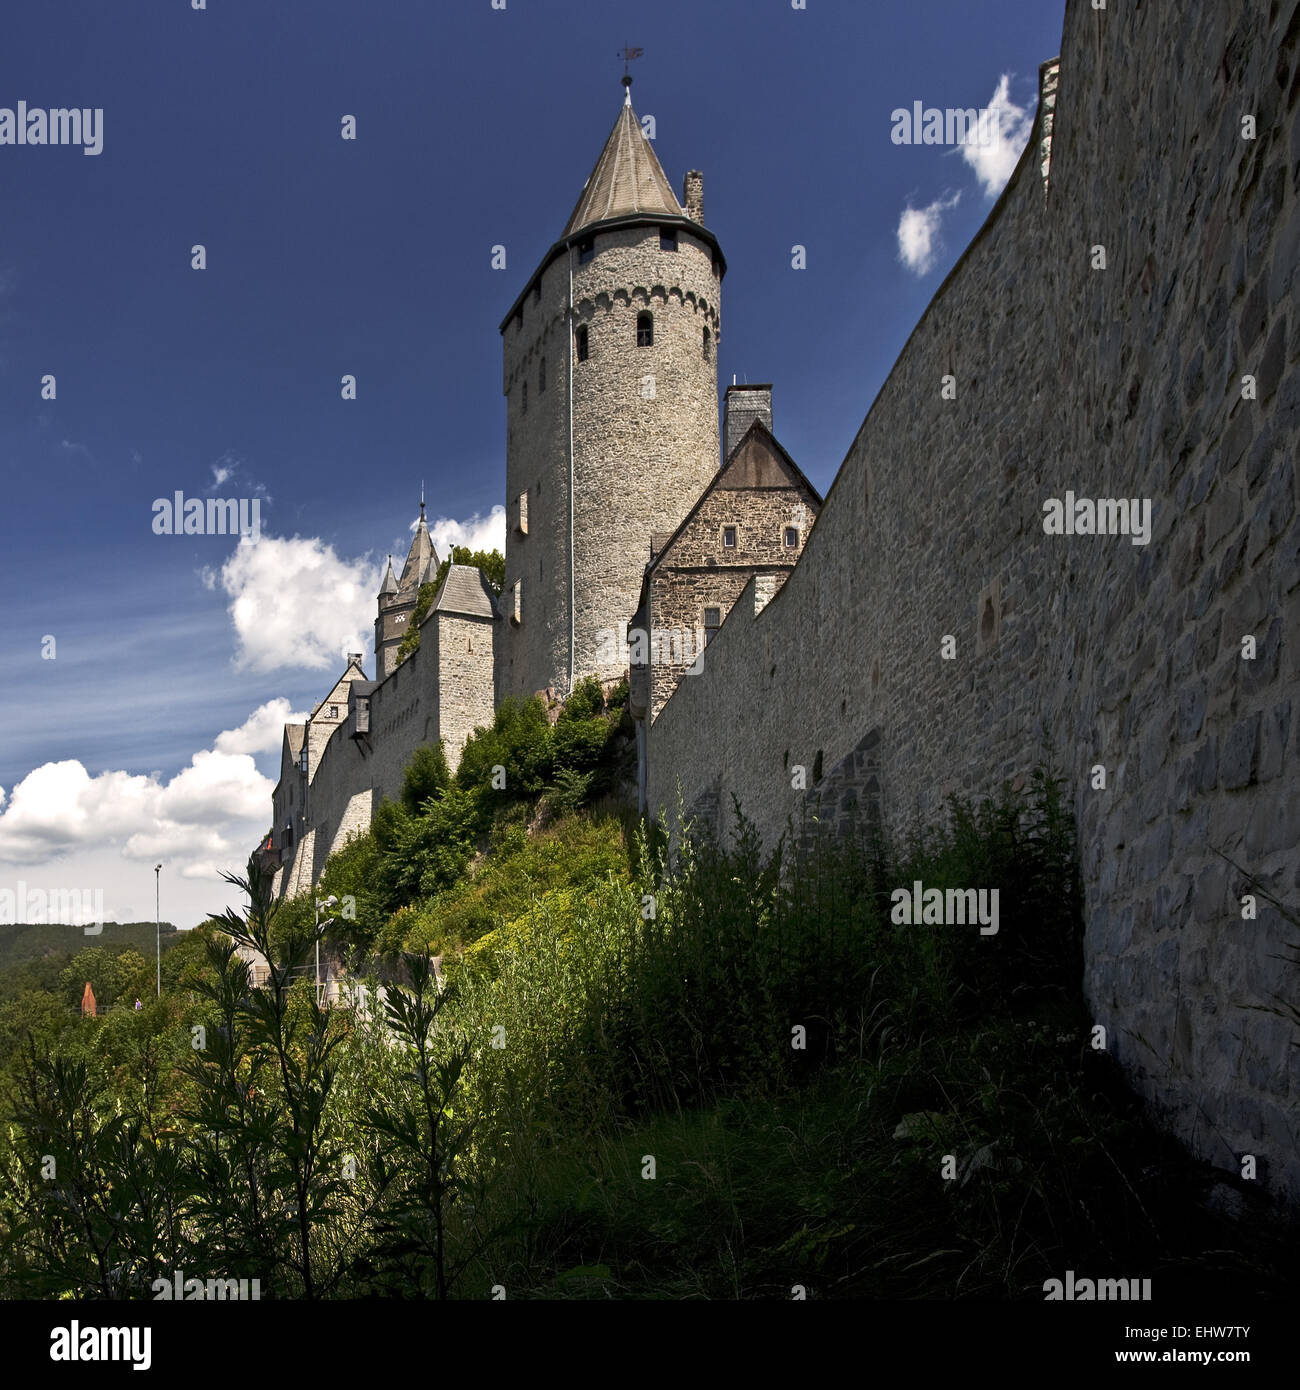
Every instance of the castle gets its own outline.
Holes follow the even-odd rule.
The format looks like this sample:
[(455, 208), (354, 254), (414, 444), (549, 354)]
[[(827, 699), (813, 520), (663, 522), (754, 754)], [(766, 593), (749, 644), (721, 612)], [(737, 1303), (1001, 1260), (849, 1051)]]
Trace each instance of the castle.
[[(1085, 991), (1106, 1048), (1169, 1128), (1234, 1180), (1300, 1196), (1300, 1051), (1279, 1002), (1294, 998), (1293, 930), (1280, 910), (1300, 893), (1300, 788), (1296, 753), (1300, 687), (1300, 0), (1185, 7), (1067, 0), (1060, 59), (1043, 65), (1035, 128), (1012, 178), (918, 323), (855, 437), (823, 506), (773, 440), (763, 389), (728, 392), (726, 456), (718, 469), (715, 368), (724, 260), (702, 221), (702, 180), (688, 173), (680, 205), (626, 106), (568, 225), (503, 322), (510, 527), (504, 596), (497, 600), (470, 574), (449, 575), (414, 656), (371, 688), (354, 661), (306, 727), (287, 731), (275, 826), (284, 892), (308, 887), (335, 846), (399, 785), (404, 759), (418, 742), (442, 736), (452, 753), (499, 698), (626, 670), (625, 626), (706, 625), (707, 656), (693, 675), (688, 649), (632, 669), (645, 806), (684, 806), (725, 833), (735, 796), (767, 842), (815, 818), (824, 829), (937, 815), (947, 792), (986, 793), (1048, 759), (1065, 774), (1077, 826), (1085, 900)], [(1106, 534), (1058, 534), (1044, 519), (1067, 496), (1150, 502), (1149, 545)]]
[[(389, 560), (377, 598), (374, 680), (368, 680), (357, 652), (305, 723), (285, 726), (270, 838), (262, 850), (279, 894), (294, 895), (316, 883), (328, 856), (368, 823), (376, 806), (399, 792), (405, 767), (418, 745), (441, 741), (453, 770), (468, 737), (508, 695), (562, 698), (585, 676), (611, 684), (632, 671), (631, 705), (642, 732), (680, 681), (702, 669), (704, 648), (751, 579), (770, 597), (780, 588), (802, 553), (822, 499), (773, 435), (771, 385), (728, 388), (720, 459), (717, 354), (724, 259), (717, 239), (703, 222), (703, 176), (687, 172), (680, 203), (632, 109), (629, 78), (623, 105), (571, 216), (501, 323), (507, 428), (505, 585), (499, 595), (477, 569), (451, 563), (426, 613), (418, 606), (421, 587), (434, 581), (442, 566), (426, 524), (424, 501), (400, 578)], [(403, 660), (403, 638), (418, 623), (419, 646)]]

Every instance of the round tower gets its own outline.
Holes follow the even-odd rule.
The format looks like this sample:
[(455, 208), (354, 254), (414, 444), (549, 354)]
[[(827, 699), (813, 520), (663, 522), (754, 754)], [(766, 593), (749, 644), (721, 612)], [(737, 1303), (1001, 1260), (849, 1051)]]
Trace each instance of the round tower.
[(586, 674), (612, 680), (627, 670), (625, 629), (638, 603), (652, 535), (675, 531), (716, 471), (719, 459), (717, 370), (720, 288), (726, 265), (716, 239), (703, 225), (703, 182), (697, 170), (686, 175), (680, 204), (631, 106), (629, 89), (617, 120), (568, 223), (501, 324), (507, 413), (507, 539), (502, 631), (496, 649), (496, 699), (550, 688), (561, 695)]

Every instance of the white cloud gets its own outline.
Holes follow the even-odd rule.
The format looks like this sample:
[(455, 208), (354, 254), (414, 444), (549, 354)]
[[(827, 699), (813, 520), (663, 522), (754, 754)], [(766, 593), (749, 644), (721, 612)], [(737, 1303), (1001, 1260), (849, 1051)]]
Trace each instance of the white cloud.
[(911, 271), (919, 276), (926, 274), (934, 264), (940, 244), (939, 232), (943, 213), (956, 206), (960, 198), (960, 192), (947, 199), (939, 199), (921, 209), (906, 207), (900, 217), (897, 233), (900, 261)]
[(292, 712), (288, 698), (280, 697), (267, 702), (254, 711), (240, 728), (219, 733), (214, 745), (216, 752), (228, 754), (274, 752), (279, 751), (282, 743), (284, 725), (288, 723), (301, 723), (309, 716), (304, 712)]
[(264, 535), (255, 540), (244, 536), (217, 575), (208, 570), (203, 577), (209, 588), (220, 587), (230, 598), (229, 610), (238, 642), (235, 660), (236, 668), (263, 673), (283, 667), (340, 668), (347, 651), (367, 652), (371, 645), (380, 572), (368, 559), (344, 560), (330, 546), (315, 538), (277, 538)]
[(992, 141), (984, 146), (974, 141), (961, 144), (962, 156), (975, 172), (987, 197), (996, 197), (1006, 185), (1032, 133), (1034, 113), (1031, 109), (1017, 105), (1010, 99), (1010, 75), (1003, 74), (993, 95), (987, 105), (993, 113), (991, 124)]
[(446, 558), (453, 546), (462, 546), (474, 550), (497, 550), (504, 553), (506, 528), (504, 506), (499, 504), (492, 507), (486, 516), (476, 513), (464, 522), (442, 516), (428, 525), (430, 534), (440, 558)]
[(173, 887), (168, 912), (187, 926), (234, 898), (218, 877), (223, 869), (243, 869), (250, 850), (268, 827), (273, 781), (258, 772), (252, 754), (278, 745), (281, 723), (304, 717), (292, 713), (287, 698), (263, 703), (240, 727), (217, 734), (213, 748), (196, 751), (189, 764), (169, 779), (111, 770), (92, 776), (78, 760), (50, 762), (29, 772), (6, 799), (0, 788), (0, 863), (15, 867), (36, 887), (43, 865), (56, 865), (45, 888), (76, 886), (103, 889), (109, 917), (126, 920), (152, 917), (152, 864), (161, 861), (172, 884), (192, 883), (192, 888)]

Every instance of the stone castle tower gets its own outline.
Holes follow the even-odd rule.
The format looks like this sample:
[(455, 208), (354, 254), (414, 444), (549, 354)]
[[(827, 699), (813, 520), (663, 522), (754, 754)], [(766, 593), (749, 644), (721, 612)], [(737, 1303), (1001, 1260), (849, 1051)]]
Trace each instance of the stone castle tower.
[(420, 514), (400, 580), (394, 576), (390, 555), (378, 598), (378, 613), (375, 624), (375, 650), (377, 679), (382, 681), (396, 668), (398, 648), (409, 627), (421, 585), (434, 579), (440, 565), (425, 519), (425, 504), (422, 496), (420, 504)]
[(495, 657), (495, 699), (549, 689), (564, 695), (585, 674), (613, 680), (627, 670), (627, 651), (610, 639), (636, 610), (652, 532), (673, 532), (709, 483), (719, 464), (717, 370), (720, 288), (726, 265), (716, 239), (703, 225), (703, 180), (698, 172), (687, 173), (680, 204), (631, 107), (629, 78), (623, 108), (560, 239), (550, 248), (501, 325), (507, 417), (507, 528), (505, 586)]

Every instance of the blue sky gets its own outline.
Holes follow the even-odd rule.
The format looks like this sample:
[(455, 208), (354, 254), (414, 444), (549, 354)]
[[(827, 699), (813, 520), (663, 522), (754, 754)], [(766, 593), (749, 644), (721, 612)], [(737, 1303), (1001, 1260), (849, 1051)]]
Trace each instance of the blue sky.
[[(505, 430), (498, 323), (569, 215), (621, 105), (621, 45), (639, 45), (632, 102), (655, 119), (655, 149), (678, 193), (687, 168), (704, 170), (705, 219), (726, 252), (719, 380), (773, 381), (776, 434), (823, 493), (923, 307), (987, 215), (1034, 113), (1038, 64), (1058, 52), (1064, 0), (809, 0), (804, 11), (783, 0), (509, 0), (501, 11), (488, 0), (256, 0), (105, 6), (97, 0), (53, 0), (7, 13), (0, 59), (0, 108), (102, 107), (103, 151), (0, 144), (0, 487), (0, 632), (6, 732), (0, 746), (0, 885), (103, 887), (109, 917), (152, 916), (154, 862), (165, 861), (163, 914), (186, 926), (229, 900), (216, 868), (240, 864), (266, 824), (279, 755), (278, 722), (323, 698), (348, 646), (369, 648), (379, 568), (390, 550), (404, 555), (422, 478), (441, 542), (500, 535)], [(229, 538), (154, 535), (152, 502), (175, 494), (259, 498), (264, 538), (239, 556)], [(891, 143), (895, 107), (994, 105), (1004, 139), (977, 160), (950, 148)], [(357, 400), (340, 400), (342, 374), (357, 375)], [(357, 140), (339, 138), (343, 115), (357, 117)], [(207, 269), (190, 269), (192, 245), (206, 246)], [(506, 270), (491, 269), (493, 245), (507, 247)], [(794, 244), (806, 246), (807, 269), (791, 269)], [(55, 375), (57, 399), (40, 399), (45, 374)]]

